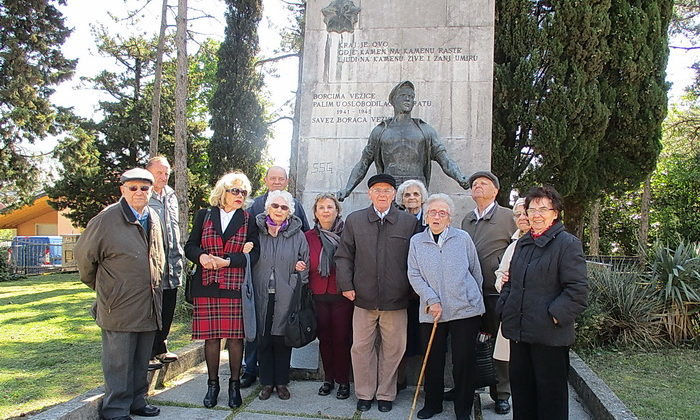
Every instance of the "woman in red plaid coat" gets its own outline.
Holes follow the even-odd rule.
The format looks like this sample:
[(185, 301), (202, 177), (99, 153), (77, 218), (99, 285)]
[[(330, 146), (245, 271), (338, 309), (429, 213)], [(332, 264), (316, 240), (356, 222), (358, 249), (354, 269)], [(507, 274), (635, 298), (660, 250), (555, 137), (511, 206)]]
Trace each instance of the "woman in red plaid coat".
[(205, 356), (208, 373), (207, 392), (203, 402), (205, 407), (210, 408), (216, 406), (220, 389), (218, 375), (222, 337), (227, 339), (231, 374), (229, 385), (229, 407), (236, 408), (242, 404), (239, 378), (243, 349), (244, 334), (242, 313), (241, 286), (244, 280), (246, 263), (245, 254), (249, 254), (252, 264), (256, 263), (259, 255), (258, 236), (254, 219), (244, 210), (251, 187), (249, 179), (242, 173), (228, 173), (218, 180), (208, 199), (212, 207), (197, 211), (190, 235), (185, 246), (185, 255), (197, 265), (191, 288), (194, 306), (193, 319), (193, 339), (205, 340)]

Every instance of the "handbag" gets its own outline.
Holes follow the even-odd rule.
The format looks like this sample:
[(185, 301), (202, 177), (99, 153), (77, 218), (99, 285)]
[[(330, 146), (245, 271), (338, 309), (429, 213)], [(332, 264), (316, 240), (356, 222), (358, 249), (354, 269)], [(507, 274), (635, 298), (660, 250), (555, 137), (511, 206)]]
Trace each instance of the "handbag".
[(308, 283), (302, 284), (301, 280), (297, 277), (297, 283), (294, 292), (293, 301), (293, 305), (290, 310), (285, 328), (285, 336), (284, 334), (285, 345), (296, 348), (303, 347), (315, 339), (317, 326), (313, 297)]
[(495, 340), (492, 335), (482, 332), (480, 332), (477, 337), (476, 348), (476, 371), (475, 388), (480, 388), (488, 386), (492, 386), (497, 384), (496, 374), (493, 359), (494, 342)]
[(186, 267), (185, 272), (185, 287), (184, 289), (185, 301), (190, 304), (193, 304), (192, 288), (192, 284), (195, 270), (196, 266)]

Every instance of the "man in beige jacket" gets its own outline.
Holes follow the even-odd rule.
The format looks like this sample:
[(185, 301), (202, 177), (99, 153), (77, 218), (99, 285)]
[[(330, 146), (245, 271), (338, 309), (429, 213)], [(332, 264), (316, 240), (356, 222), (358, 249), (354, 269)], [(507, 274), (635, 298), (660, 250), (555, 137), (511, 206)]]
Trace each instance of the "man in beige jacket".
[(103, 210), (89, 222), (77, 243), (74, 251), (82, 281), (96, 291), (96, 301), (92, 309), (96, 322), (102, 328), (102, 365), (105, 382), (105, 393), (102, 406), (102, 418), (128, 420), (131, 414), (150, 417), (159, 415), (160, 410), (146, 402), (145, 397), (148, 389), (147, 369), (155, 334), (161, 327), (162, 288), (161, 283), (165, 261), (163, 248), (161, 224), (157, 214), (147, 206), (152, 191), (153, 177), (146, 169), (135, 168), (127, 171), (121, 176), (121, 199)]

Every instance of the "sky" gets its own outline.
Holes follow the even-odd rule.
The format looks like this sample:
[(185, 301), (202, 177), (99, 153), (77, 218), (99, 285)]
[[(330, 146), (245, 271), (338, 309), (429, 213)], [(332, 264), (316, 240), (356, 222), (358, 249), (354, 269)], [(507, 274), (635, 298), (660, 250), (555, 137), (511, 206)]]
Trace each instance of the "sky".
[[(80, 83), (80, 76), (93, 76), (103, 69), (117, 66), (114, 62), (97, 54), (91, 29), (92, 25), (100, 24), (106, 26), (110, 33), (119, 33), (123, 35), (140, 33), (154, 35), (159, 31), (161, 0), (73, 0), (68, 0), (68, 4), (60, 8), (67, 20), (67, 26), (73, 28), (73, 33), (64, 45), (64, 52), (67, 58), (79, 58), (75, 76), (72, 81), (60, 85), (51, 99), (58, 105), (73, 107), (78, 114), (85, 117), (95, 117), (100, 93)], [(282, 0), (263, 0), (264, 17), (259, 28), (261, 56), (266, 57), (273, 56), (280, 43), (279, 30), (288, 24), (291, 17)], [(293, 97), (297, 81), (297, 58), (291, 58), (275, 64), (274, 73), (265, 75), (266, 93), (273, 111), (277, 110)], [(199, 9), (216, 18), (196, 19), (192, 21), (190, 29), (194, 31), (197, 39), (211, 38), (223, 41), (225, 24), (224, 15), (225, 8), (223, 0), (187, 0), (190, 9)], [(693, 73), (689, 68), (694, 61), (700, 60), (700, 50), (689, 51), (671, 48), (666, 78), (672, 85), (669, 94), (669, 103), (677, 102), (685, 87), (692, 81)], [(290, 146), (292, 129), (290, 120), (283, 120), (273, 125), (273, 135), (268, 146), (268, 155), (277, 166), (289, 167)], [(125, 22), (115, 23), (109, 15), (109, 11), (122, 19), (126, 14), (127, 7), (131, 9), (149, 3), (139, 16), (138, 22)], [(55, 145), (55, 141), (48, 140), (37, 144), (38, 152), (49, 152)], [(190, 10), (189, 19), (203, 14), (197, 10)], [(188, 47), (188, 53), (195, 53), (197, 45), (191, 42)], [(168, 23), (175, 24), (172, 13)], [(681, 41), (673, 43), (682, 45)]]

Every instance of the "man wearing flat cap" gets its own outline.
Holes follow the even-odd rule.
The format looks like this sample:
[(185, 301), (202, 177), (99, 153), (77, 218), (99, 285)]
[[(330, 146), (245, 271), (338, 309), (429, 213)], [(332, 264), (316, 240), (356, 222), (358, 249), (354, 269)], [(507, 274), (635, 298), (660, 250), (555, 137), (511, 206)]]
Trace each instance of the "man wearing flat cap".
[[(335, 256), (337, 284), (343, 295), (354, 303), (353, 322), (353, 341), (351, 352), (358, 411), (370, 410), (373, 399), (377, 398), (379, 411), (385, 412), (390, 411), (397, 392), (397, 371), (406, 347), (407, 315), (406, 310), (412, 290), (407, 277), (407, 259), (410, 239), (420, 224), (416, 218), (392, 205), (396, 192), (396, 180), (390, 175), (381, 173), (373, 176), (368, 180), (370, 206), (352, 213), (347, 218)], [(375, 346), (378, 333), (381, 337), (379, 347)]]
[(161, 328), (162, 289), (161, 284), (165, 263), (161, 223), (156, 212), (148, 207), (154, 181), (152, 174), (145, 169), (135, 168), (127, 171), (121, 176), (121, 199), (103, 210), (90, 221), (76, 244), (74, 251), (82, 281), (96, 291), (96, 301), (92, 309), (96, 322), (102, 330), (102, 366), (105, 383), (105, 393), (102, 405), (102, 418), (128, 420), (132, 414), (140, 416), (157, 416), (161, 410), (144, 400), (148, 389), (147, 370), (156, 331)]
[[(482, 329), (495, 337), (498, 331), (499, 319), (495, 309), (499, 294), (495, 287), (496, 276), (495, 272), (506, 249), (510, 243), (512, 235), (517, 228), (514, 221), (512, 210), (498, 205), (496, 199), (500, 186), (498, 178), (489, 171), (477, 171), (469, 177), (469, 184), (472, 191), (471, 195), (476, 204), (476, 208), (465, 217), (462, 223), (462, 229), (468, 232), (475, 244), (483, 276), (483, 292), (486, 311), (484, 316)], [(510, 385), (508, 373), (508, 362), (494, 360), (498, 384), (490, 389), (491, 398), (495, 401), (495, 411), (499, 414), (507, 414), (510, 410), (509, 400), (510, 396)]]
[(403, 81), (394, 87), (389, 95), (389, 101), (394, 109), (394, 117), (382, 122), (374, 128), (370, 135), (359, 162), (353, 168), (345, 188), (337, 192), (338, 200), (344, 200), (364, 178), (370, 166), (374, 162), (377, 173), (384, 173), (392, 175), (398, 184), (410, 179), (420, 180), (425, 186), (429, 186), (431, 174), (431, 161), (436, 161), (447, 175), (455, 180), (465, 189), (469, 188), (466, 176), (463, 175), (458, 166), (449, 156), (435, 129), (420, 119), (410, 117), (415, 103), (415, 88), (411, 81)]

